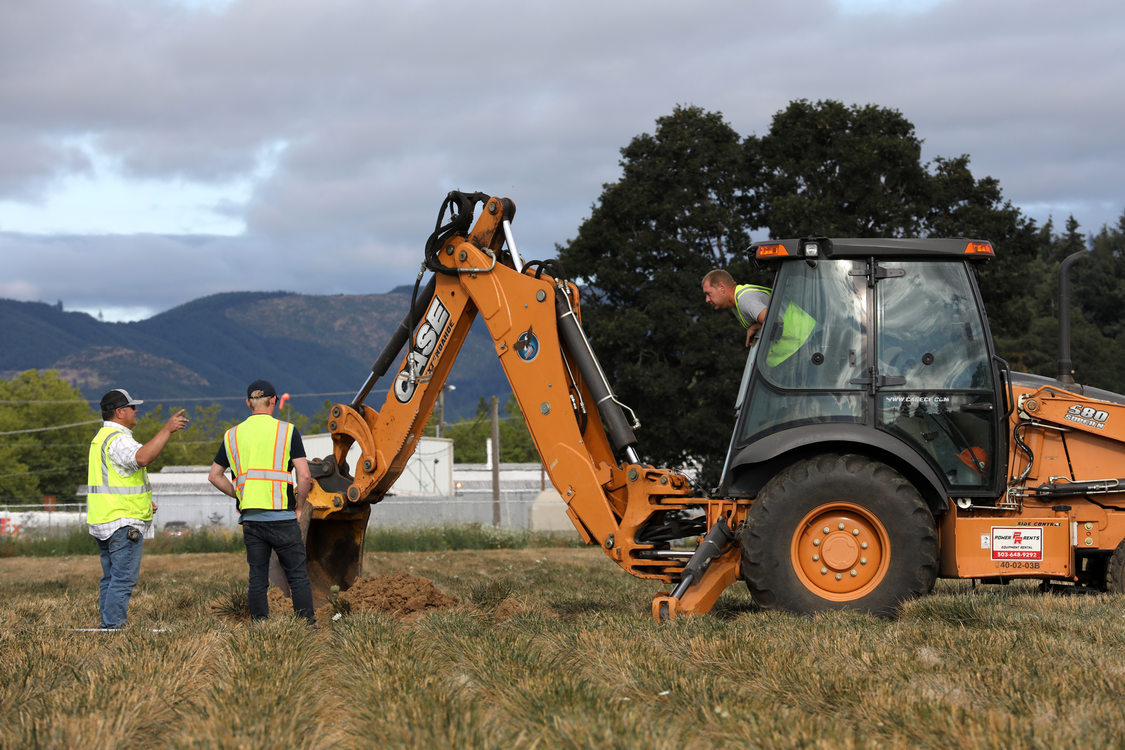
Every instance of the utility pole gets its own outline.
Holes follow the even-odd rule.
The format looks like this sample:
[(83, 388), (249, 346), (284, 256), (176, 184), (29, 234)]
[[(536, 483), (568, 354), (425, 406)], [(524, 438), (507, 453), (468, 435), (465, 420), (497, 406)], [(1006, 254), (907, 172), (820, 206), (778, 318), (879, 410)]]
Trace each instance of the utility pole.
[(436, 437), (441, 439), (444, 435), (444, 415), (445, 411), (444, 407), (445, 393), (447, 390), (451, 391), (456, 389), (456, 386), (447, 383), (439, 392), (438, 417), (438, 421), (436, 427)]
[(1058, 270), (1059, 286), (1059, 345), (1058, 380), (1065, 385), (1075, 385), (1073, 364), (1071, 358), (1070, 290), (1070, 281), (1069, 277), (1070, 267), (1079, 259), (1092, 255), (1088, 250), (1081, 250), (1070, 255), (1062, 261)]
[(499, 438), (498, 397), (494, 395), (491, 399), (491, 407), (492, 473), (493, 495), (493, 525), (498, 528), (501, 520), (500, 497), (500, 472), (499, 467), (500, 461)]

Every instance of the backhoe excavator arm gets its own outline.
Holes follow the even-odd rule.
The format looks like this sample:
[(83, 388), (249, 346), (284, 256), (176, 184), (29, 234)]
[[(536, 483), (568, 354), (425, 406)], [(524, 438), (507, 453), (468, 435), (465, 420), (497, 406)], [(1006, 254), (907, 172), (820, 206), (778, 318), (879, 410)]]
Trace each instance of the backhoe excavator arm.
[(1121, 465), (1122, 445), (1125, 441), (1125, 404), (1101, 400), (1053, 385), (1046, 385), (1018, 395), (1011, 463), (1012, 476), (1009, 492), (1015, 497), (1041, 500), (1046, 503), (1058, 502), (1078, 496), (1100, 496), (1102, 504), (1125, 508), (1125, 471)]
[[(515, 207), (510, 200), (475, 194), (450, 193), (426, 248), (426, 268), (434, 273), (351, 404), (335, 404), (331, 411), (332, 456), (309, 462), (315, 482), (308, 501), (313, 506), (307, 544), (314, 595), (323, 601), (332, 585), (346, 589), (361, 573), (363, 541), (371, 505), (382, 500), (411, 456), (474, 319), (479, 315), (487, 325), (497, 354), (551, 482), (567, 504), (570, 519), (585, 542), (599, 544), (608, 555), (633, 575), (681, 584), (673, 597), (660, 597), (660, 617), (709, 609), (724, 587), (737, 577), (738, 557), (730, 548), (731, 533), (719, 535), (728, 545), (696, 560), (686, 585), (682, 579), (688, 554), (668, 550), (669, 535), (692, 536), (720, 524), (732, 531), (743, 521), (748, 506), (730, 501), (720, 503), (693, 497), (689, 482), (682, 474), (641, 464), (636, 451), (635, 421), (616, 400), (581, 329), (578, 292), (551, 260), (523, 268), (509, 230)], [(399, 369), (379, 411), (364, 403), (374, 384), (397, 358)], [(349, 467), (345, 460), (353, 443), (361, 448), (357, 466)], [(484, 206), (472, 230), (468, 228), (477, 202)], [(681, 516), (697, 514), (686, 526)]]

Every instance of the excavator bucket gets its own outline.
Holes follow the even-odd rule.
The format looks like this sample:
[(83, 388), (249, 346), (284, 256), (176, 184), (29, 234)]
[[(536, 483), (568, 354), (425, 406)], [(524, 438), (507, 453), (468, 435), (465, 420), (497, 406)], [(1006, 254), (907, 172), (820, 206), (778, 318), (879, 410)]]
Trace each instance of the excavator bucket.
[[(329, 601), (333, 587), (338, 586), (341, 591), (349, 588), (362, 573), (362, 558), (366, 528), (371, 509), (369, 505), (364, 505), (352, 510), (336, 513), (328, 518), (312, 518), (311, 507), (302, 516), (302, 534), (305, 539), (307, 555), (307, 569), (315, 606), (319, 607)], [(289, 587), (279, 563), (275, 556), (271, 558), (270, 581), (289, 596)]]
[(362, 573), (362, 558), (366, 528), (371, 509), (368, 504), (351, 511), (335, 514), (330, 518), (312, 518), (306, 541), (308, 573), (316, 607), (328, 601), (333, 586), (338, 586), (340, 590), (347, 590)]

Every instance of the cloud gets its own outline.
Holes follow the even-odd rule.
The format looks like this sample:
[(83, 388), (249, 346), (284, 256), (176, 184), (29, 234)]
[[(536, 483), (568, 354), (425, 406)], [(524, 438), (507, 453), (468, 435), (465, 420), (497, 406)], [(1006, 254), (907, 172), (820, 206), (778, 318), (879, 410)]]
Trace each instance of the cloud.
[[(998, 178), (1006, 197), (1040, 220), (1073, 213), (1088, 231), (1116, 221), (1123, 191), (1120, 83), (1125, 77), (1117, 42), (1125, 28), (1125, 7), (1103, 0), (1077, 4), (935, 0), (905, 5), (862, 0), (800, 0), (771, 4), (718, 0), (691, 5), (652, 0), (456, 4), (427, 0), (402, 5), (350, 0), (166, 0), (41, 0), (0, 7), (0, 252), (25, 254), (6, 271), (6, 295), (81, 305), (167, 307), (213, 292), (238, 289), (288, 289), (310, 293), (373, 292), (412, 282), (440, 202), (449, 189), (483, 190), (512, 197), (519, 205), (515, 234), (522, 253), (541, 258), (574, 235), (606, 183), (619, 178), (619, 149), (681, 103), (721, 112), (739, 132), (763, 134), (774, 114), (796, 98), (896, 107), (915, 125), (927, 158), (971, 154), (973, 174)], [(106, 255), (129, 268), (135, 283), (123, 289), (95, 272)]]

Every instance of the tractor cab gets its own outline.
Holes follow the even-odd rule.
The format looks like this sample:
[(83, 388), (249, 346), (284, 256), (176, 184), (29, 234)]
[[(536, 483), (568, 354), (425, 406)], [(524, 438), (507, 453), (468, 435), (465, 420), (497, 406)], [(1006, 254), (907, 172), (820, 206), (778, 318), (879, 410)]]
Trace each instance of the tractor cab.
[(717, 495), (753, 498), (764, 483), (789, 463), (829, 451), (865, 454), (898, 470), (920, 489), (933, 510), (943, 509), (947, 498), (997, 497), (1006, 478), (1005, 386), (971, 264), (994, 257), (990, 243), (963, 239), (814, 239), (756, 242), (751, 249), (759, 260), (777, 264), (768, 313), (757, 343), (751, 348), (736, 405), (737, 421)]

